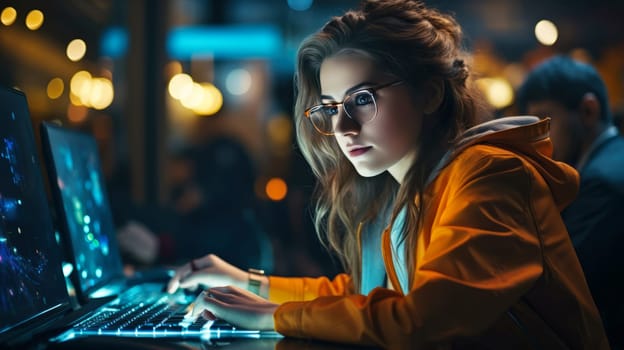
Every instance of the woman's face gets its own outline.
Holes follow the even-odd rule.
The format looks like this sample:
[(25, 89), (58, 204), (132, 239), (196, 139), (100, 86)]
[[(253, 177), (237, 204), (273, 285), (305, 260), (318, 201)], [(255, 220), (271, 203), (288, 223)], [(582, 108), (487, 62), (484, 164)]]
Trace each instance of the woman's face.
[[(374, 95), (377, 106), (377, 116), (372, 120), (361, 125), (347, 116), (342, 106), (338, 107), (338, 112), (335, 116), (335, 137), (343, 153), (353, 165), (358, 173), (365, 177), (372, 177), (387, 171), (400, 183), (416, 157), (423, 116), (422, 110), (423, 98), (413, 93), (406, 83), (375, 90)], [(322, 103), (341, 102), (351, 93), (358, 90), (392, 82), (401, 79), (376, 69), (372, 60), (363, 57), (342, 55), (329, 57), (322, 64), (320, 72), (321, 94)]]

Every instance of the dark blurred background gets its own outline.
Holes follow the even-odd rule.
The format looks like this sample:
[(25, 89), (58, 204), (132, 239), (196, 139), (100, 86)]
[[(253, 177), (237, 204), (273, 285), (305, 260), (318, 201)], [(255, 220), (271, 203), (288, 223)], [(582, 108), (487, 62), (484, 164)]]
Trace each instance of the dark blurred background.
[[(130, 252), (125, 255), (127, 261), (141, 264), (177, 263), (214, 251), (245, 268), (259, 265), (274, 273), (288, 275), (334, 274), (340, 268), (318, 243), (310, 219), (309, 199), (315, 181), (295, 145), (292, 120), (294, 56), (301, 40), (321, 26), (331, 16), (357, 5), (357, 1), (311, 0), (65, 0), (5, 0), (0, 2), (0, 84), (24, 90), (28, 98), (35, 128), (42, 121), (53, 121), (94, 134), (99, 144), (115, 220), (122, 233), (138, 229), (158, 243), (157, 260), (140, 261)], [(440, 0), (426, 3), (455, 15), (465, 30), (467, 48), (475, 53), (473, 64), (480, 77), (479, 84), (499, 115), (515, 114), (514, 91), (531, 67), (553, 54), (564, 53), (595, 65), (607, 84), (616, 117), (624, 108), (624, 1), (484, 0), (480, 1)]]

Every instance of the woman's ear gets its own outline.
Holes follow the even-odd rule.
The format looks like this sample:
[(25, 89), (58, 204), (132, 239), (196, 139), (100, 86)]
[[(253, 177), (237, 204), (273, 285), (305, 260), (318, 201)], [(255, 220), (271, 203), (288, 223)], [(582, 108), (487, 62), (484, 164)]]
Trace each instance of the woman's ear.
[(440, 78), (433, 78), (426, 83), (424, 87), (424, 99), (423, 112), (426, 114), (431, 114), (435, 112), (440, 106), (442, 102), (444, 95), (445, 89), (443, 80)]

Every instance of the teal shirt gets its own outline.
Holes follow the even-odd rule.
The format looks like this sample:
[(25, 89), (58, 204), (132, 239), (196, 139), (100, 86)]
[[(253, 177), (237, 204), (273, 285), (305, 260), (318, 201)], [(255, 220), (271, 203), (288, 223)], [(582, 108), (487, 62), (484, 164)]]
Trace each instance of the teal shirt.
[[(361, 235), (362, 257), (362, 269), (360, 293), (364, 295), (368, 294), (371, 290), (377, 287), (385, 287), (387, 278), (382, 252), (382, 247), (381, 238), (384, 230), (389, 224), (392, 210), (388, 209), (377, 219), (364, 227)], [(397, 217), (391, 230), (392, 252), (392, 256), (395, 269), (403, 293), (407, 294), (409, 290), (407, 268), (405, 264), (404, 242), (400, 240), (400, 234), (405, 221), (406, 209), (402, 209)]]

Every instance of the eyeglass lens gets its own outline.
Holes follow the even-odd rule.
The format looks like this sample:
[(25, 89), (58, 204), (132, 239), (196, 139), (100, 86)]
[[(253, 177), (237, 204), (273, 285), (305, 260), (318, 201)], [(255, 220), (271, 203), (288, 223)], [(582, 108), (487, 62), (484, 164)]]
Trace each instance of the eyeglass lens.
[[(343, 107), (347, 115), (356, 122), (361, 125), (369, 122), (374, 119), (377, 113), (376, 104), (373, 94), (365, 90), (356, 92), (343, 100)], [(327, 134), (333, 133), (338, 119), (337, 117), (339, 105), (320, 106), (317, 110), (311, 112), (310, 118), (315, 127), (320, 131)]]

